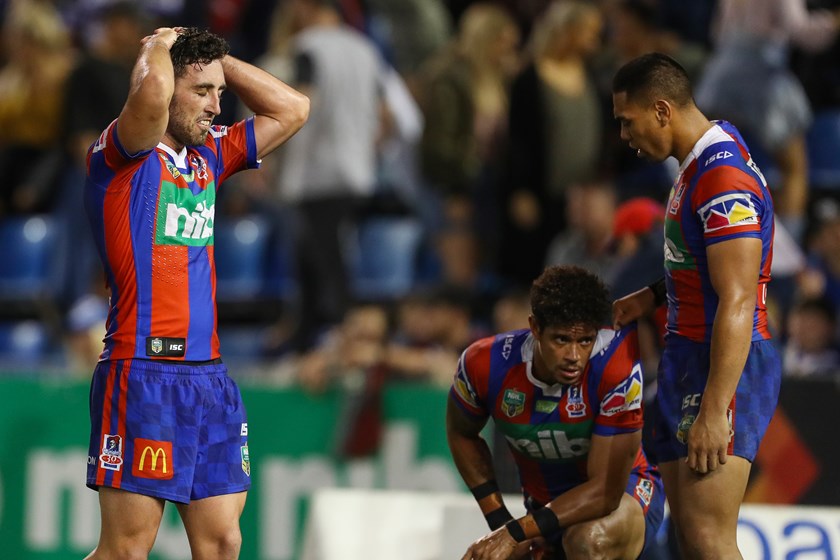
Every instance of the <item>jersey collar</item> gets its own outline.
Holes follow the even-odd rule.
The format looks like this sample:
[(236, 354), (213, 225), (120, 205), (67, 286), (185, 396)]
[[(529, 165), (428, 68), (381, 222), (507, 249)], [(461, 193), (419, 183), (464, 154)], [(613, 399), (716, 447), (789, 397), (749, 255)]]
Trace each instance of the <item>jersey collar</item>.
[(187, 169), (188, 167), (186, 159), (187, 157), (187, 151), (186, 147), (183, 147), (180, 152), (176, 152), (171, 148), (162, 142), (158, 144), (158, 148), (161, 149), (171, 156), (173, 161), (177, 167), (183, 169)]

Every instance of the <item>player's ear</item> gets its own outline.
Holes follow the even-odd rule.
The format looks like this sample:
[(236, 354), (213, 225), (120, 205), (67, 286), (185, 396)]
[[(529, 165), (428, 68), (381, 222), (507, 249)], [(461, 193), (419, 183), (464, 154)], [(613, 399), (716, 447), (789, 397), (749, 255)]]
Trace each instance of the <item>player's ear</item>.
[(540, 333), (540, 328), (537, 320), (532, 313), (528, 319), (531, 332), (534, 337), (538, 338)]
[(672, 106), (667, 100), (661, 99), (655, 100), (654, 107), (657, 121), (661, 127), (670, 122), (672, 114)]

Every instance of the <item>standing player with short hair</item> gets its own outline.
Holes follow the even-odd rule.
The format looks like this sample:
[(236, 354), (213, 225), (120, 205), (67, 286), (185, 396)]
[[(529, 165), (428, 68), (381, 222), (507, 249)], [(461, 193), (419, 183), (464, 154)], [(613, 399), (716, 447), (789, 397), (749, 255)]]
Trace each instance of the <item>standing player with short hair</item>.
[[(102, 527), (99, 542), (89, 559), (145, 558), (153, 546), (166, 500), (176, 503), (188, 535), (193, 560), (237, 559), (241, 543), (239, 520), (250, 484), (247, 419), (239, 391), (221, 361), (216, 326), (214, 249), (213, 238), (216, 192), (221, 182), (242, 169), (257, 167), (260, 159), (301, 129), (308, 116), (309, 99), (262, 70), (228, 55), (228, 43), (209, 32), (188, 28), (160, 28), (144, 39), (132, 73), (130, 93), (120, 115), (105, 130), (88, 152), (85, 203), (111, 293), (105, 346), (93, 376), (91, 391), (91, 435), (86, 484), (99, 491)], [(229, 127), (211, 124), (220, 112), (220, 96), (229, 87), (256, 115)]]
[[(641, 447), (643, 381), (635, 324), (617, 331), (601, 327), (609, 317), (610, 303), (607, 289), (597, 276), (577, 266), (552, 266), (532, 283), (530, 327), (478, 340), (462, 354), (450, 394), (447, 412), (447, 440), (457, 467), (493, 531), (474, 543), (462, 559), (497, 560), (528, 557), (529, 549), (539, 550), (537, 557), (580, 559), (603, 558), (636, 559), (655, 535), (664, 515), (664, 495), (657, 470), (649, 464)], [(507, 441), (517, 463), (528, 515), (513, 521), (496, 484), (490, 450), (480, 434), (490, 416)]]
[(776, 406), (781, 378), (781, 365), (768, 330), (765, 296), (771, 268), (774, 223), (773, 204), (765, 181), (737, 130), (729, 122), (710, 122), (695, 106), (687, 73), (672, 58), (654, 52), (628, 62), (616, 74), (613, 85), (614, 112), (621, 125), (621, 137), (641, 156), (660, 162), (673, 155), (680, 163), (680, 172), (672, 188), (665, 216), (665, 279), (614, 302), (615, 325), (625, 325), (668, 300), (667, 338), (659, 370), (654, 446), (684, 558), (741, 558), (737, 543), (737, 521), (752, 462)]

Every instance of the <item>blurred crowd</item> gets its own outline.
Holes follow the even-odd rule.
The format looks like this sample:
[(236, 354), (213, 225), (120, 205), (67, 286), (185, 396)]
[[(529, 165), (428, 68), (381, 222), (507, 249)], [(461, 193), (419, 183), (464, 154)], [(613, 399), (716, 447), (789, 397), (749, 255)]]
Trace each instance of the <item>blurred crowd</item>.
[[(712, 118), (725, 118), (740, 127), (773, 190), (778, 218), (772, 284), (767, 296), (788, 376), (840, 375), (840, 77), (840, 0), (497, 0), (5, 0), (2, 5), (0, 89), (0, 230), (39, 224), (48, 230), (48, 288), (33, 298), (3, 289), (2, 276), (12, 276), (18, 256), (0, 263), (0, 355), (4, 369), (15, 369), (15, 345), (59, 352), (63, 369), (87, 375), (100, 350), (108, 297), (82, 206), (86, 149), (122, 108), (141, 38), (161, 25), (203, 26), (227, 38), (235, 56), (258, 64), (311, 97), (311, 117), (304, 129), (254, 171), (241, 174), (220, 192), (216, 211), (220, 339), (233, 374), (265, 382), (297, 384), (315, 393), (339, 386), (350, 394), (376, 395), (390, 379), (420, 380), (448, 386), (462, 349), (481, 336), (528, 326), (530, 283), (547, 264), (578, 264), (601, 274), (617, 297), (647, 285), (662, 275), (662, 218), (677, 162), (649, 163), (623, 145), (612, 112), (610, 82), (617, 67), (646, 51), (666, 52), (680, 62), (694, 79), (699, 106)], [(661, 340), (661, 315), (642, 328), (647, 373), (654, 374)], [(233, 96), (225, 96), (219, 125), (246, 117)], [(0, 232), (0, 242), (14, 246), (14, 234)], [(364, 453), (365, 440), (346, 453)], [(45, 331), (40, 347), (33, 325)]]

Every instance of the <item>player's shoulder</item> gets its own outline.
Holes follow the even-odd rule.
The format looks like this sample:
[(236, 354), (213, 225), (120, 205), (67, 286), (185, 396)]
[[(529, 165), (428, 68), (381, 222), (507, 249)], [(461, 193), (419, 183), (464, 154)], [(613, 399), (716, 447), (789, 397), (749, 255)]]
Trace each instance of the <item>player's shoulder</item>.
[(618, 330), (607, 327), (599, 329), (590, 356), (590, 362), (594, 368), (605, 370), (611, 365), (619, 361), (623, 362), (628, 360), (632, 361), (637, 358), (638, 352), (637, 323), (632, 322)]
[(519, 363), (524, 360), (524, 353), (531, 337), (528, 328), (491, 335), (477, 340), (468, 346), (464, 353), (464, 359), (468, 362), (484, 362), (489, 368), (490, 362), (497, 365)]
[(712, 129), (704, 136), (697, 159), (698, 165), (698, 173), (702, 175), (718, 168), (733, 168), (746, 171), (746, 162), (745, 155), (747, 151), (746, 145), (736, 129), (724, 121), (715, 121)]

